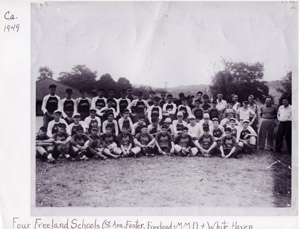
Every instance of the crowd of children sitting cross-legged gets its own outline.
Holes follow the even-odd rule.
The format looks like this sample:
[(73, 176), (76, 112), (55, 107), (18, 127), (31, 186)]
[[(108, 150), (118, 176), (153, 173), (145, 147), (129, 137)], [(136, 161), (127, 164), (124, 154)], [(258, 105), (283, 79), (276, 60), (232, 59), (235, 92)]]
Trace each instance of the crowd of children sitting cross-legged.
[(139, 116), (137, 122), (133, 124), (130, 115), (129, 110), (125, 109), (121, 118), (117, 121), (113, 113), (107, 113), (107, 119), (101, 124), (100, 118), (96, 116), (96, 109), (90, 108), (90, 115), (83, 120), (80, 120), (80, 114), (76, 113), (72, 116), (74, 121), (69, 125), (62, 117), (62, 113), (59, 109), (54, 112), (54, 120), (50, 121), (48, 127), (41, 127), (36, 137), (36, 150), (38, 155), (42, 157), (50, 163), (54, 163), (61, 158), (65, 158), (69, 160), (88, 160), (92, 158), (104, 160), (110, 158), (150, 156), (162, 155), (177, 156), (201, 156), (205, 157), (218, 156), (225, 158), (235, 158), (242, 152), (248, 152), (255, 148), (257, 134), (249, 124), (249, 120), (243, 120), (241, 124), (229, 113), (220, 123), (218, 118), (210, 118), (209, 114), (205, 113), (202, 120), (197, 120), (193, 114), (185, 118), (182, 111), (173, 116), (173, 120), (169, 117), (160, 122), (157, 117), (149, 117), (151, 120), (144, 116)]

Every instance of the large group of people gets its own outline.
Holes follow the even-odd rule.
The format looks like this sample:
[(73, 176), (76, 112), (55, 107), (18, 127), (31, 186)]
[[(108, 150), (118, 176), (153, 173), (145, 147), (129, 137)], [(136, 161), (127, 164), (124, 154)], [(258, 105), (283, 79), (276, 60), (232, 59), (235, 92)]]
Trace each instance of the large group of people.
[[(131, 157), (164, 155), (175, 156), (202, 156), (206, 157), (217, 156), (224, 158), (235, 158), (244, 153), (259, 149), (281, 152), (284, 137), (285, 138), (288, 152), (291, 153), (291, 134), (292, 108), (287, 98), (282, 98), (282, 105), (276, 108), (271, 97), (266, 97), (264, 105), (258, 106), (253, 95), (249, 95), (248, 100), (239, 104), (237, 95), (233, 95), (230, 101), (223, 100), (223, 94), (218, 94), (215, 100), (199, 91), (196, 96), (185, 96), (184, 93), (179, 93), (179, 98), (173, 98), (172, 94), (168, 94), (164, 91), (158, 94), (152, 90), (145, 100), (142, 91), (133, 96), (132, 88), (121, 90), (121, 97), (117, 99), (115, 95), (115, 90), (110, 89), (106, 98), (104, 89), (99, 89), (96, 97), (89, 99), (85, 90), (80, 90), (81, 97), (76, 99), (72, 98), (72, 89), (65, 89), (66, 97), (62, 99), (56, 95), (56, 85), (52, 84), (49, 87), (49, 94), (44, 97), (42, 104), (42, 110), (44, 114), (43, 123), (36, 136), (36, 151), (38, 156), (43, 158), (50, 163), (54, 163), (60, 158), (65, 158), (69, 160), (88, 160), (92, 158), (96, 158), (104, 160), (108, 158)], [(277, 124), (279, 124), (276, 136), (276, 144), (274, 144), (274, 131)]]

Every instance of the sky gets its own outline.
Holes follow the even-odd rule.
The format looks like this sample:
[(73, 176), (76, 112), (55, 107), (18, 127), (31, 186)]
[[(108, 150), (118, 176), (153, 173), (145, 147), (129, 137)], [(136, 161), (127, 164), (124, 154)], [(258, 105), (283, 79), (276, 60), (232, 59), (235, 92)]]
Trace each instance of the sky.
[(84, 64), (93, 71), (97, 71), (99, 77), (104, 74), (109, 73), (116, 80), (120, 77), (127, 77), (134, 85), (147, 85), (155, 87), (164, 87), (167, 81), (167, 87), (183, 85), (209, 84), (215, 73), (223, 69), (222, 59), (237, 62), (255, 63), (260, 62), (264, 63), (265, 73), (264, 80), (268, 81), (281, 79), (287, 72), (297, 68), (298, 28), (297, 20), (298, 10), (298, 3), (264, 2), (91, 2), (61, 3), (49, 2), (42, 4), (32, 4), (32, 73), (34, 80), (38, 75), (38, 69), (42, 66), (49, 66), (54, 73), (54, 78), (58, 77), (60, 72), (70, 72), (74, 65)]

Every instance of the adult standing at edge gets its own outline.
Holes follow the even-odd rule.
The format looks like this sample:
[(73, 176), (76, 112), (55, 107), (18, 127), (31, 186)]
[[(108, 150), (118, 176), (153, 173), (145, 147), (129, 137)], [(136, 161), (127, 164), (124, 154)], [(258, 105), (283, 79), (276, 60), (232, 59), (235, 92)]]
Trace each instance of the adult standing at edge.
[(49, 94), (44, 97), (43, 99), (42, 106), (41, 108), (44, 114), (43, 122), (43, 126), (46, 127), (48, 126), (48, 123), (54, 119), (54, 114), (53, 116), (54, 111), (59, 110), (60, 108), (61, 101), (60, 97), (55, 94), (57, 86), (55, 84), (51, 84), (50, 86), (49, 84)]
[(248, 105), (251, 110), (253, 110), (256, 115), (256, 119), (253, 122), (252, 121), (254, 117), (254, 115), (250, 114), (250, 122), (252, 122), (252, 125), (251, 126), (255, 131), (257, 134), (258, 130), (258, 124), (259, 120), (258, 111), (258, 107), (256, 103), (255, 102), (254, 97), (253, 95), (249, 95), (248, 98), (249, 105)]
[(225, 110), (227, 107), (227, 101), (223, 99), (223, 94), (218, 94), (217, 97), (217, 102), (216, 109), (218, 110), (219, 114), (219, 118), (220, 120), (223, 119), (223, 115)]
[(261, 107), (260, 112), (260, 116), (261, 118), (258, 138), (259, 140), (258, 144), (260, 149), (264, 149), (265, 145), (266, 137), (267, 139), (267, 150), (273, 151), (273, 147), (275, 123), (277, 114), (277, 110), (276, 108), (272, 103), (272, 98), (270, 97), (266, 97), (265, 103), (266, 104)]
[(291, 149), (292, 125), (292, 107), (289, 103), (288, 99), (285, 97), (282, 98), (282, 104), (284, 104), (280, 106), (278, 110), (277, 117), (279, 121), (279, 125), (277, 134), (276, 143), (276, 152), (281, 152), (282, 145), (284, 136), (286, 141), (289, 155), (291, 153)]

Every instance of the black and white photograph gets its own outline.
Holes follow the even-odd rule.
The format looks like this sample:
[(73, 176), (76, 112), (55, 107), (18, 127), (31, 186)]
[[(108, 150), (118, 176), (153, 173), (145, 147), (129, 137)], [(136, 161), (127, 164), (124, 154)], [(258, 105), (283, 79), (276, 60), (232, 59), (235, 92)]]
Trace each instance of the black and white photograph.
[(53, 2), (31, 3), (31, 81), (33, 94), (32, 99), (32, 143), (33, 197), (32, 202), (35, 208), (85, 207), (102, 208), (229, 208), (256, 208), (297, 209), (298, 178), (296, 173), (298, 156), (297, 127), (295, 120), (297, 99), (294, 95), (298, 89), (294, 83), (298, 83), (298, 2), (163, 2)]

